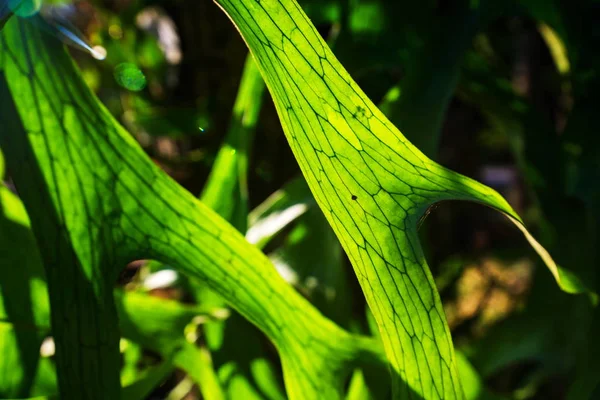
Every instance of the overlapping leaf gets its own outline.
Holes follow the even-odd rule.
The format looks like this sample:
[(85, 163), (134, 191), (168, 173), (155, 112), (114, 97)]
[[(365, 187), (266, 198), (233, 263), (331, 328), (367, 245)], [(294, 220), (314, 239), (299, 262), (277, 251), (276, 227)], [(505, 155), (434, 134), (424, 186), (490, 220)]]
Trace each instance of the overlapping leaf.
[[(248, 189), (247, 180), (248, 160), (265, 90), (265, 85), (252, 57), (248, 55), (246, 61), (233, 110), (229, 129), (215, 160), (208, 180), (201, 196), (201, 201), (230, 223), (241, 233), (245, 233), (248, 222)], [(266, 354), (263, 341), (259, 331), (236, 313), (226, 322), (213, 322), (205, 324), (204, 331), (207, 349), (211, 351), (216, 369), (225, 393), (228, 398), (239, 396), (248, 399), (280, 399), (283, 395), (278, 385), (277, 370)], [(192, 288), (198, 303), (215, 306), (226, 306), (225, 300), (221, 296), (213, 291), (202, 281), (192, 281)], [(240, 332), (244, 332), (243, 339), (236, 336)]]
[[(1, 393), (4, 398), (28, 396), (31, 391), (46, 394), (55, 394), (55, 387), (33, 388), (34, 377), (45, 374), (49, 383), (55, 382), (55, 372), (48, 367), (49, 359), (43, 359), (39, 361), (41, 339), (51, 334), (47, 287), (42, 265), (26, 212), (20, 200), (5, 187), (0, 187), (0, 206), (2, 213), (0, 220), (0, 261), (3, 285), (0, 294), (0, 304), (5, 305), (0, 324), (0, 336), (3, 347)], [(220, 399), (218, 386), (203, 362), (205, 357), (200, 350), (186, 340), (184, 329), (194, 318), (201, 315), (210, 320), (210, 311), (197, 307), (185, 306), (173, 301), (157, 299), (140, 293), (125, 293), (117, 291), (117, 305), (122, 335), (162, 355), (168, 361), (150, 371), (143, 377), (135, 377), (134, 382), (124, 388), (124, 397), (130, 399), (140, 399), (173, 369), (173, 364), (189, 372), (196, 382), (200, 383), (206, 399)]]
[(452, 343), (439, 298), (419, 244), (416, 230), (418, 221), (432, 204), (444, 200), (458, 199), (479, 202), (501, 211), (518, 226), (546, 263), (561, 287), (568, 292), (581, 292), (586, 290), (577, 279), (562, 272), (547, 253), (524, 228), (520, 219), (502, 197), (486, 186), (448, 170), (427, 158), (393, 126), (364, 94), (336, 59), (295, 0), (216, 0), (236, 25), (255, 57), (273, 97), (287, 138), (318, 203), (336, 232), (350, 259), (379, 326), (385, 348), (394, 370), (395, 396), (406, 399), (414, 393), (428, 399), (440, 398), (449, 399), (463, 397), (455, 362)]
[[(43, 272), (38, 253), (29, 251), (35, 247), (35, 239), (28, 228), (29, 222), (26, 211), (16, 195), (0, 183), (0, 350), (3, 355), (0, 359), (0, 397), (8, 398), (28, 395), (37, 369), (40, 354), (39, 349), (44, 337), (49, 334), (49, 308)], [(0, 179), (3, 179), (2, 157), (0, 152)]]
[(0, 116), (6, 123), (0, 133), (0, 141), (20, 194), (30, 214), (32, 225), (48, 275), (53, 329), (56, 340), (60, 390), (62, 398), (116, 398), (120, 397), (117, 314), (113, 302), (112, 287), (118, 271), (132, 259), (151, 258), (166, 262), (188, 275), (204, 281), (238, 311), (265, 332), (280, 351), (287, 390), (291, 398), (339, 398), (347, 371), (357, 362), (384, 363), (377, 345), (369, 340), (351, 335), (334, 325), (284, 282), (264, 255), (245, 241), (242, 235), (170, 179), (152, 163), (135, 142), (114, 120), (85, 86), (64, 50), (54, 39), (43, 36), (26, 21), (13, 20), (6, 25), (0, 38)]

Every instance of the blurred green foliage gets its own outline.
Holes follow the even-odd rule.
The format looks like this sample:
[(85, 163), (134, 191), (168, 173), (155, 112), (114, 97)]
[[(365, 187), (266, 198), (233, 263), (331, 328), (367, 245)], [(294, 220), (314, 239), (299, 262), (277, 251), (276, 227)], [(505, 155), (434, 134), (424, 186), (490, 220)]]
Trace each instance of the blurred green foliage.
[[(593, 290), (598, 291), (600, 212), (600, 145), (594, 122), (600, 102), (598, 3), (591, 0), (567, 2), (556, 0), (487, 1), (305, 0), (299, 3), (356, 82), (413, 144), (431, 158), (501, 192), (559, 264)], [(256, 71), (236, 30), (212, 2), (78, 1), (63, 11), (68, 23), (55, 18), (51, 22), (81, 36), (91, 48), (107, 52), (102, 62), (57, 30), (40, 30), (67, 42), (88, 86), (159, 167), (218, 213), (268, 255), (282, 277), (325, 316), (352, 333), (378, 336), (360, 287), (341, 247), (301, 176), (272, 104)], [(418, 233), (441, 296), (457, 354), (457, 363), (466, 399), (595, 399), (600, 391), (600, 312), (588, 297), (563, 294), (517, 231), (490, 210), (447, 202), (429, 210)], [(205, 285), (180, 271), (175, 280), (164, 279), (176, 267), (169, 263), (145, 260), (131, 264), (117, 279), (115, 296), (121, 334), (121, 398), (282, 399), (285, 393), (279, 355), (267, 337), (238, 314), (227, 310), (228, 303)], [(18, 398), (57, 395), (57, 385), (46, 284), (36, 239), (30, 229), (28, 216), (13, 187), (20, 173), (12, 162), (0, 190), (0, 340), (0, 398)], [(391, 391), (380, 365), (361, 366), (343, 383), (349, 399), (390, 398)], [(16, 135), (3, 119), (0, 136)], [(5, 2), (0, 5), (1, 27), (7, 18)], [(34, 12), (14, 12), (22, 18)], [(0, 52), (0, 66), (7, 55)]]

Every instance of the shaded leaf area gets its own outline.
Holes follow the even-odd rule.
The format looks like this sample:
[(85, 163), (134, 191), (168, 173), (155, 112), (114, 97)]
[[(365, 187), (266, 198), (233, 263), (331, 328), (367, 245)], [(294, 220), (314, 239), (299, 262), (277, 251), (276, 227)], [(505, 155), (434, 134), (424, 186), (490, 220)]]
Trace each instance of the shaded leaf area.
[[(261, 76), (251, 56), (248, 54), (245, 64), (232, 114), (231, 124), (215, 160), (207, 182), (200, 198), (205, 204), (230, 223), (242, 234), (246, 232), (248, 213), (248, 157), (251, 151), (255, 128), (260, 113), (265, 86)], [(211, 352), (215, 369), (227, 398), (234, 398), (238, 396), (249, 399), (280, 399), (285, 397), (279, 384), (279, 370), (273, 363), (261, 333), (238, 314), (234, 314), (227, 322), (212, 322), (204, 325), (206, 350)], [(192, 291), (198, 303), (215, 307), (221, 307), (227, 305), (223, 298), (200, 281), (191, 281)], [(240, 332), (244, 332), (243, 341), (236, 335)]]
[[(341, 246), (337, 238), (318, 207), (314, 204), (300, 217), (279, 247), (269, 254), (275, 265), (282, 275), (288, 277), (288, 281), (298, 288), (308, 298), (328, 317), (344, 326), (349, 326), (352, 299), (350, 295)], [(302, 179), (306, 194), (310, 196), (310, 191)]]
[[(185, 306), (173, 301), (150, 297), (142, 293), (117, 291), (115, 295), (119, 317), (119, 325), (122, 335), (135, 343), (161, 355), (165, 362), (141, 374), (136, 371), (122, 371), (123, 397), (129, 399), (142, 399), (177, 366), (187, 372), (198, 383), (204, 398), (211, 399), (224, 398), (212, 370), (211, 361), (206, 349), (196, 348), (184, 335), (184, 329), (197, 318), (207, 319), (202, 325), (205, 329), (212, 324), (213, 308)], [(225, 349), (220, 348), (213, 354), (214, 360), (220, 362), (220, 381), (225, 388), (226, 398), (241, 396), (245, 398), (284, 398), (275, 383), (278, 379), (269, 362), (263, 355), (257, 359), (257, 350), (263, 346), (244, 321), (238, 315), (237, 320), (228, 319), (225, 329)], [(30, 257), (38, 274), (43, 275), (43, 271), (25, 210), (16, 196), (4, 189), (7, 195), (1, 203), (9, 215), (18, 215), (25, 234), (10, 242), (6, 240), (1, 241), (7, 253), (13, 248), (19, 248)], [(273, 203), (272, 199), (253, 213), (253, 220), (259, 220), (263, 217), (273, 216), (275, 206), (289, 206), (302, 200), (310, 202), (313, 216), (309, 221), (308, 227), (314, 224), (330, 231), (322, 216), (315, 219), (317, 208), (305, 182), (298, 178), (281, 191), (286, 194), (276, 193), (273, 198), (286, 199), (288, 204), (280, 202)], [(36, 325), (32, 324), (29, 330), (49, 334), (49, 318), (47, 310), (47, 291), (43, 277), (39, 282), (42, 298), (46, 303), (46, 315)], [(53, 367), (45, 379), (47, 387), (34, 389), (35, 393), (53, 393), (57, 391)], [(44, 308), (44, 301), (37, 301), (28, 305), (27, 298), (13, 296), (14, 300), (25, 306), (29, 305), (33, 310)], [(243, 368), (249, 368), (246, 374), (253, 377), (258, 388), (254, 390), (245, 375)], [(39, 342), (27, 344), (25, 348), (38, 354)], [(246, 337), (241, 341), (237, 336), (242, 328)], [(33, 277), (31, 271), (26, 272), (24, 282)], [(303, 268), (302, 263), (293, 263), (292, 268)], [(305, 222), (296, 228), (304, 231), (307, 227)], [(331, 281), (320, 276), (317, 281), (328, 283)], [(8, 323), (21, 327), (13, 317)], [(297, 238), (294, 243), (304, 243), (303, 238)], [(27, 376), (33, 380), (35, 368)], [(315, 273), (324, 272), (322, 268), (314, 268)], [(385, 379), (379, 382), (384, 387), (388, 385)], [(17, 262), (7, 261), (6, 265), (17, 265)], [(43, 358), (44, 366), (51, 361)], [(136, 360), (126, 363), (128, 369), (131, 365)], [(40, 366), (39, 376), (46, 367)], [(17, 376), (24, 382), (26, 376)], [(22, 326), (17, 332), (25, 332)], [(19, 312), (19, 317), (25, 313)], [(126, 348), (132, 348), (130, 343)]]
[(148, 398), (155, 388), (171, 374), (173, 370), (173, 368), (171, 364), (167, 362), (163, 362), (163, 363), (145, 372), (142, 377), (133, 382), (129, 385), (124, 387), (122, 391), (122, 397), (129, 399), (144, 399)]
[[(262, 103), (261, 99), (265, 89), (264, 82), (250, 54), (246, 61), (233, 111), (231, 125), (215, 161), (201, 197), (202, 201), (225, 218), (243, 234), (250, 227), (245, 238), (263, 248), (279, 233), (291, 224), (295, 225), (285, 241), (270, 256), (280, 274), (328, 317), (336, 316), (348, 309), (347, 285), (337, 280), (343, 272), (341, 261), (341, 249), (337, 240), (317, 207), (303, 178), (296, 179), (274, 194), (248, 216), (247, 157), (251, 150), (254, 133)], [(239, 316), (235, 315), (225, 322), (204, 324), (205, 339), (211, 352), (222, 383), (229, 398), (237, 397), (278, 399), (284, 397), (278, 385), (278, 371), (271, 361), (269, 353), (262, 342), (261, 335)], [(200, 304), (224, 305), (222, 298), (198, 282), (193, 282), (195, 296)], [(333, 317), (333, 321), (347, 325), (347, 317), (343, 319)], [(244, 339), (240, 340), (235, 333), (244, 331)], [(290, 251), (294, 254), (290, 257), (282, 255)], [(308, 221), (302, 220), (306, 210)], [(320, 245), (316, 248), (311, 246), (316, 243)], [(328, 299), (323, 295), (329, 293)]]
[(306, 183), (306, 182), (301, 176), (290, 181), (263, 201), (263, 202), (250, 212), (248, 216), (249, 229), (246, 234), (247, 240), (262, 249), (268, 247), (274, 238), (293, 222), (303, 215), (316, 204), (315, 200)]
[(342, 326), (349, 327), (353, 319), (351, 312), (355, 301), (350, 294), (349, 272), (345, 265), (340, 243), (318, 207), (306, 182), (302, 177), (297, 177), (285, 184), (282, 188), (275, 192), (249, 214), (249, 222), (250, 228), (246, 236), (249, 241), (266, 250), (280, 274), (324, 313), (328, 317)]
[[(241, 232), (245, 232), (248, 224), (246, 239), (264, 249), (281, 231), (288, 231), (284, 239), (269, 255), (279, 273), (329, 318), (347, 328), (349, 320), (350, 301), (340, 245), (316, 204), (305, 181), (300, 177), (293, 180), (272, 195), (248, 215), (247, 155), (251, 152), (254, 131), (262, 104), (261, 98), (265, 89), (264, 82), (250, 54), (246, 61), (232, 115), (231, 125), (215, 161), (201, 197), (204, 203), (219, 213)], [(209, 323), (204, 326), (205, 339), (228, 397), (261, 398), (278, 399), (283, 397), (279, 386), (278, 371), (271, 361), (260, 334), (241, 318), (235, 315), (225, 322)], [(223, 305), (223, 300), (199, 282), (192, 282), (196, 299), (202, 304)], [(378, 384), (386, 388), (386, 378), (378, 380)], [(244, 337), (241, 341), (235, 333), (244, 331)], [(371, 370), (371, 374), (383, 371)]]
[(418, 221), (432, 204), (444, 200), (456, 199), (480, 202), (503, 212), (524, 232), (527, 239), (544, 260), (562, 288), (570, 292), (582, 292), (587, 290), (576, 278), (562, 272), (546, 252), (524, 228), (519, 218), (501, 196), (485, 186), (442, 167), (429, 159), (405, 139), (364, 94), (336, 59), (295, 1), (248, 1), (234, 2), (223, 0), (217, 2), (237, 26), (255, 57), (273, 97), (288, 140), (315, 197), (349, 257), (379, 326), (384, 346), (398, 379), (394, 379), (394, 395), (400, 398), (411, 396), (411, 390), (426, 398), (462, 398), (451, 340), (437, 291), (425, 262), (416, 231)]
[(35, 241), (28, 227), (29, 222), (26, 211), (18, 198), (5, 187), (0, 185), (0, 266), (0, 346), (3, 355), (0, 359), (0, 374), (3, 378), (0, 382), (0, 398), (15, 398), (25, 396), (29, 393), (38, 365), (42, 340), (49, 332), (49, 307), (45, 282), (39, 254), (31, 251), (36, 247)]
[[(46, 357), (39, 362), (41, 340), (51, 334), (47, 287), (40, 256), (32, 233), (30, 229), (28, 216), (20, 200), (3, 186), (0, 190), (0, 205), (3, 210), (2, 228), (2, 239), (0, 249), (3, 271), (10, 271), (19, 278), (19, 282), (12, 282), (11, 287), (21, 289), (20, 284), (32, 288), (30, 296), (23, 296), (28, 290), (22, 290), (16, 295), (8, 290), (3, 290), (0, 299), (10, 313), (3, 317), (1, 337), (7, 351), (2, 359), (4, 374), (2, 396), (6, 398), (23, 397), (31, 393), (52, 394), (57, 392), (55, 371)], [(197, 382), (201, 382), (205, 398), (218, 399), (218, 386), (210, 375), (210, 369), (205, 368), (201, 362), (205, 357), (184, 335), (185, 328), (196, 318), (212, 319), (212, 311), (204, 308), (182, 305), (174, 301), (155, 298), (140, 293), (117, 291), (116, 296), (121, 332), (126, 337), (163, 356), (165, 362), (140, 374), (136, 373), (130, 382), (125, 382), (123, 397), (129, 399), (142, 399), (173, 371), (173, 364), (188, 372)], [(9, 254), (20, 255), (17, 259), (3, 256)], [(27, 260), (27, 268), (22, 268), (23, 260)], [(34, 318), (27, 322), (27, 316), (34, 314)], [(13, 249), (19, 249), (24, 253), (15, 253)], [(15, 270), (21, 271), (21, 275), (16, 275)], [(37, 387), (43, 382), (44, 387)]]
[[(151, 297), (142, 294), (130, 293), (123, 295), (118, 292), (116, 298), (120, 321), (120, 328), (123, 336), (163, 356), (166, 364), (178, 367), (187, 372), (194, 381), (198, 383), (204, 398), (209, 399), (224, 399), (223, 394), (215, 374), (211, 367), (210, 356), (186, 337), (185, 332), (187, 327), (197, 318), (202, 318), (210, 320), (215, 309), (195, 306), (186, 306), (174, 301)], [(168, 367), (164, 366), (158, 368), (156, 373), (160, 376), (160, 372)], [(144, 388), (144, 383), (137, 385)]]
[(262, 101), (265, 85), (252, 57), (248, 55), (245, 65), (234, 107), (230, 126), (223, 143), (218, 153), (201, 197), (202, 202), (211, 208), (222, 217), (229, 222), (242, 233), (246, 233), (248, 214), (248, 158), (251, 151), (256, 126), (262, 105)]
[(287, 391), (291, 398), (338, 397), (345, 377), (352, 365), (360, 362), (384, 364), (377, 344), (368, 339), (350, 335), (325, 318), (283, 280), (260, 251), (247, 243), (241, 234), (161, 172), (90, 93), (60, 45), (51, 38), (44, 37), (25, 21), (12, 20), (3, 29), (1, 53), (2, 77), (0, 88), (2, 119), (9, 122), (0, 137), (14, 181), (29, 212), (48, 278), (53, 332), (57, 345), (60, 395), (65, 398), (80, 398), (83, 393), (90, 398), (101, 396), (120, 397), (117, 314), (113, 301), (112, 286), (120, 269), (131, 260), (149, 258), (166, 262), (187, 275), (204, 281), (245, 317), (260, 328), (274, 343), (281, 356)]

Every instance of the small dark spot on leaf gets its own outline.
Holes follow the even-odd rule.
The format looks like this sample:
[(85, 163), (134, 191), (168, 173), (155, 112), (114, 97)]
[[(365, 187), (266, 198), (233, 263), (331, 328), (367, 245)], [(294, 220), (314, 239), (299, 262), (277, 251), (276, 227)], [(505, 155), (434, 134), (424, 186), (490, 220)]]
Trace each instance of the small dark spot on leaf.
[(356, 110), (353, 114), (353, 118), (357, 119), (360, 117), (364, 117), (366, 113), (366, 111), (363, 107), (359, 106), (358, 106)]
[(352, 197), (352, 200), (357, 200), (357, 196), (356, 195), (352, 195), (351, 199)]

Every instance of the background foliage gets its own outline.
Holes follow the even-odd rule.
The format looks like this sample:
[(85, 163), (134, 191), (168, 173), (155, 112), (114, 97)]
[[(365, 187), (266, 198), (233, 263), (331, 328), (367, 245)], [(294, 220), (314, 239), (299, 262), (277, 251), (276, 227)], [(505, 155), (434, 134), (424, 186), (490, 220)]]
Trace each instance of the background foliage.
[[(525, 1), (505, 2), (444, 1), (411, 2), (386, 0), (312, 1), (299, 2), (330, 47), (358, 84), (412, 143), (441, 164), (487, 184), (502, 193), (559, 264), (578, 275), (589, 288), (597, 288), (600, 155), (594, 121), (598, 100), (598, 35), (594, 23), (600, 11), (596, 2)], [(306, 185), (284, 135), (274, 107), (237, 31), (213, 2), (113, 1), (109, 2), (78, 2), (68, 9), (69, 29), (106, 50), (107, 58), (100, 62), (86, 53), (70, 49), (87, 84), (158, 166), (234, 226), (271, 259), (281, 276), (331, 320), (352, 333), (376, 336), (375, 325), (351, 266)], [(473, 204), (446, 202), (429, 209), (419, 232), (457, 350), (457, 362), (466, 398), (587, 399), (599, 396), (598, 314), (588, 297), (563, 294), (518, 230), (497, 213)], [(227, 300), (192, 278), (211, 273), (177, 269), (173, 264), (146, 259), (129, 264), (116, 280), (115, 297), (119, 318), (123, 398), (285, 398), (280, 359), (271, 342), (237, 313), (229, 310)], [(44, 240), (33, 238), (26, 212), (15, 193), (13, 177), (20, 191), (18, 164), (10, 163), (0, 195), (3, 212), (0, 233), (0, 346), (6, 356), (0, 360), (0, 396), (7, 398), (55, 395), (57, 390), (48, 301), (42, 262), (36, 249)], [(372, 366), (358, 370), (343, 384), (348, 399), (387, 398), (390, 388), (384, 373)], [(158, 193), (168, 206), (177, 208), (179, 191), (168, 186)], [(2, 136), (14, 135), (14, 114), (3, 112)], [(145, 174), (141, 153), (131, 152), (121, 157)], [(183, 207), (182, 218), (206, 214)], [(27, 209), (36, 222), (46, 211)], [(144, 226), (129, 226), (132, 238)], [(105, 289), (112, 292), (113, 273)], [(4, 140), (2, 150), (11, 158)]]

